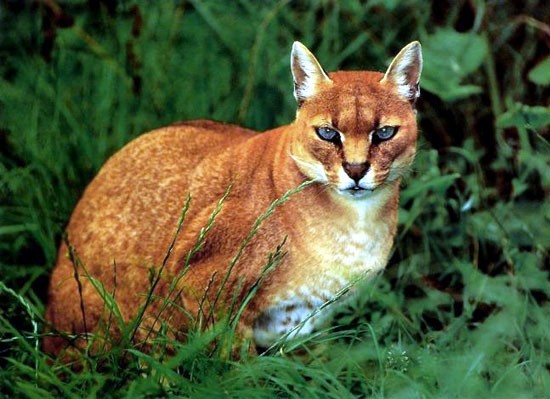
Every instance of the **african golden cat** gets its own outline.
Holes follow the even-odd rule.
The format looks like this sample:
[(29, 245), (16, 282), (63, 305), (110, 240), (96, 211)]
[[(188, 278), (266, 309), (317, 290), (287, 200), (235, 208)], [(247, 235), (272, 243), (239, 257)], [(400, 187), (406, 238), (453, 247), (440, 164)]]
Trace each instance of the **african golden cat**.
[[(308, 49), (297, 41), (292, 47), (291, 66), (298, 109), (294, 123), (261, 133), (232, 125), (203, 120), (177, 124), (142, 135), (110, 158), (87, 188), (73, 213), (67, 229), (68, 242), (61, 245), (50, 285), (46, 319), (53, 329), (70, 334), (94, 333), (100, 337), (107, 327), (116, 331), (116, 322), (106, 321), (109, 312), (90, 276), (100, 282), (115, 297), (125, 322), (135, 318), (153, 284), (151, 275), (162, 267), (162, 273), (148, 302), (134, 340), (141, 343), (163, 324), (175, 338), (182, 340), (191, 320), (210, 306), (227, 310), (234, 301), (239, 302), (256, 285), (270, 256), (286, 237), (281, 262), (264, 276), (260, 286), (240, 317), (238, 332), (264, 348), (294, 328), (293, 335), (310, 333), (328, 319), (328, 308), (308, 319), (308, 315), (359, 276), (370, 277), (385, 267), (396, 231), (400, 179), (413, 160), (417, 138), (415, 102), (419, 94), (419, 82), (422, 65), (421, 44), (410, 42), (395, 58), (385, 73), (363, 71), (326, 73)], [(256, 219), (278, 198), (307, 181), (314, 181), (283, 203), (263, 222), (228, 275), (229, 266)], [(187, 270), (183, 271), (190, 250), (230, 184), (231, 188), (201, 249), (190, 257)], [(44, 350), (56, 354), (69, 345), (66, 338), (51, 335), (44, 340)], [(188, 194), (192, 198), (182, 227), (170, 253), (167, 257)], [(84, 337), (70, 343), (78, 348), (85, 346)]]

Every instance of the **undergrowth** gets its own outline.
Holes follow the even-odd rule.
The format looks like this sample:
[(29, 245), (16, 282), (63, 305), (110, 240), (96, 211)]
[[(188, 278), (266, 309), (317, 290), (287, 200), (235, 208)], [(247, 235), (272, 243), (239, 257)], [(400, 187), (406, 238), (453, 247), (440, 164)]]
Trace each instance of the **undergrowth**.
[[(18, 2), (0, 1), (0, 335), (0, 397), (34, 398), (127, 397), (254, 397), (539, 398), (550, 392), (548, 255), (550, 207), (546, 199), (550, 184), (548, 170), (548, 86), (550, 82), (548, 7), (543, 1), (509, 2), (485, 1), (265, 1), (187, 1), (157, 2), (90, 0)], [(230, 319), (210, 329), (193, 328), (184, 342), (175, 342), (162, 332), (154, 341), (153, 352), (142, 353), (129, 337), (100, 355), (83, 354), (79, 373), (47, 357), (40, 349), (47, 284), (66, 222), (82, 191), (108, 157), (139, 133), (180, 120), (203, 118), (237, 123), (260, 130), (289, 123), (295, 110), (289, 66), (290, 45), (298, 39), (311, 48), (326, 69), (383, 69), (400, 48), (416, 38), (422, 42), (425, 63), (418, 106), (422, 140), (414, 168), (402, 190), (398, 236), (393, 255), (383, 275), (358, 287), (353, 299), (340, 307), (332, 326), (311, 336), (284, 342), (257, 356), (223, 350), (222, 343), (232, 339), (235, 323)], [(282, 250), (273, 248), (272, 265), (277, 263)], [(105, 296), (108, 308), (115, 312), (117, 302)], [(164, 356), (167, 346), (174, 354)]]

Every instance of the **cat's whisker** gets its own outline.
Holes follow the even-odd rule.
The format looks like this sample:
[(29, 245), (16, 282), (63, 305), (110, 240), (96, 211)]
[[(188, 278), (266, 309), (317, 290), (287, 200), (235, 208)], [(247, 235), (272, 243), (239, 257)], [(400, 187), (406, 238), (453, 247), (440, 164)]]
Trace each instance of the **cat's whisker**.
[(298, 165), (313, 181), (321, 183), (328, 183), (327, 178), (324, 170), (322, 165), (313, 163), (297, 156), (289, 152), (289, 155)]

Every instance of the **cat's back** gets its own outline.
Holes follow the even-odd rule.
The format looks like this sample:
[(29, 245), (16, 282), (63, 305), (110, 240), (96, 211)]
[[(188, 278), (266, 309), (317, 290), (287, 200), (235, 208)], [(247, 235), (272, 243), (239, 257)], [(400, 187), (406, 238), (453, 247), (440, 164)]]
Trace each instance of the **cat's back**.
[[(168, 173), (177, 171), (193, 169), (202, 159), (212, 154), (215, 155), (254, 136), (257, 132), (235, 125), (207, 120), (197, 120), (193, 121), (180, 122), (143, 134), (132, 141), (112, 156), (104, 165), (96, 178), (100, 178), (105, 173), (124, 175), (128, 170), (131, 176), (138, 178), (146, 178), (154, 176), (156, 171), (163, 173)], [(136, 170), (137, 165), (146, 167), (146, 169)]]
[[(142, 253), (164, 247), (173, 232), (200, 163), (220, 162), (231, 153), (232, 148), (254, 136), (257, 132), (233, 125), (204, 120), (179, 123), (144, 134), (129, 143), (109, 159), (86, 189), (72, 216), (67, 230), (69, 239), (84, 258), (97, 258), (98, 249), (108, 248), (110, 253)], [(112, 239), (115, 237), (126, 237), (126, 239)]]
[(104, 165), (84, 193), (83, 198), (92, 197), (99, 197), (106, 195), (112, 198), (114, 193), (118, 197), (132, 196), (137, 191), (154, 191), (167, 193), (162, 188), (176, 190), (188, 187), (194, 171), (203, 160), (219, 158), (225, 152), (230, 152), (233, 147), (257, 134), (257, 132), (234, 125), (206, 120), (181, 122), (143, 134), (129, 143), (110, 158)]

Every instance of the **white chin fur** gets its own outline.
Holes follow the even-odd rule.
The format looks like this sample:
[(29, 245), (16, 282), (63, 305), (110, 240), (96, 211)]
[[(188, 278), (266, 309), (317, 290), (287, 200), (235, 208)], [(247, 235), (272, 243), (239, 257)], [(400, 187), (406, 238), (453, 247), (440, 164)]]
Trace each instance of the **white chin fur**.
[(346, 198), (357, 200), (361, 199), (366, 198), (372, 194), (373, 190), (368, 189), (358, 190), (352, 190), (350, 189), (346, 190), (336, 189), (335, 191), (340, 195)]

